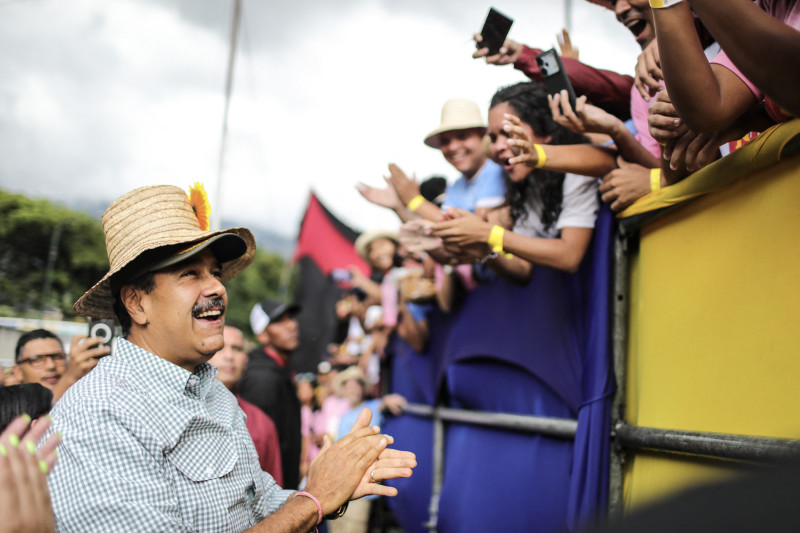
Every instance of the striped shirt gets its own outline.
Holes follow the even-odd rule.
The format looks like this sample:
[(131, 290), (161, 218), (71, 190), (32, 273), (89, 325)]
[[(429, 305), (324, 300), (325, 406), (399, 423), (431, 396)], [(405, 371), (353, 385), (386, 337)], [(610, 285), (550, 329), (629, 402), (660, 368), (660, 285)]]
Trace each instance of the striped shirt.
[(118, 339), (113, 355), (101, 359), (96, 368), (69, 389), (52, 411), (53, 424), (49, 432), (58, 431), (62, 434), (58, 461), (48, 479), (58, 531), (241, 531), (254, 525), (280, 507), (291, 493), (280, 489), (271, 476), (260, 469), (258, 457), (235, 397), (215, 377), (216, 369), (207, 363), (200, 365), (191, 373), (123, 339)]

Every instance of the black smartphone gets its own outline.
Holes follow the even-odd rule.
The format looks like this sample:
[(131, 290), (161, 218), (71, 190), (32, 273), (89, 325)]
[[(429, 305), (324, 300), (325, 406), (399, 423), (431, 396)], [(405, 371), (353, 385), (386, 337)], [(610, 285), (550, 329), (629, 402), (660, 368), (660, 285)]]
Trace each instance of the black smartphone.
[(475, 43), (478, 49), (486, 47), (489, 49), (489, 56), (498, 54), (505, 41), (513, 23), (513, 19), (510, 18), (493, 8), (490, 8), (482, 30), (481, 29), (482, 43)]
[(543, 78), (548, 93), (552, 95), (557, 94), (566, 89), (569, 96), (569, 103), (574, 111), (575, 106), (576, 96), (573, 88), (565, 70), (559, 55), (553, 48), (542, 52), (536, 56), (536, 60)]
[(101, 319), (89, 318), (89, 327), (88, 336), (100, 338), (103, 342), (97, 345), (96, 347), (106, 346), (111, 349), (114, 336), (114, 321), (109, 319)]

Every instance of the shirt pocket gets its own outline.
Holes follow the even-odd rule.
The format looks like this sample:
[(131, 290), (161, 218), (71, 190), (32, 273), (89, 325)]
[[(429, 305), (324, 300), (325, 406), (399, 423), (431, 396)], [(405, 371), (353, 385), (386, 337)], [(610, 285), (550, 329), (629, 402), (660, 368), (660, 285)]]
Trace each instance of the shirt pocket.
[(220, 478), (232, 472), (238, 458), (233, 441), (234, 437), (229, 431), (221, 431), (217, 433), (208, 433), (200, 435), (184, 434), (177, 444), (166, 456), (168, 461), (182, 474), (191, 481), (200, 482)]

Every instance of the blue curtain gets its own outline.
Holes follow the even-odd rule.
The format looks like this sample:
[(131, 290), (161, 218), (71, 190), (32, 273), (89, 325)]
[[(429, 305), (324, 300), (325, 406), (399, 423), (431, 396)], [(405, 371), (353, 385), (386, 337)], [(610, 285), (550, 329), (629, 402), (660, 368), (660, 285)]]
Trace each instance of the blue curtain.
[[(613, 254), (613, 217), (605, 204), (597, 221), (593, 242), (578, 273), (573, 275), (536, 265), (532, 282), (523, 288), (498, 280), (472, 290), (456, 314), (431, 316), (431, 342), (425, 354), (417, 354), (401, 341), (395, 342), (393, 390), (411, 394), (417, 401), (431, 405), (441, 390), (448, 405), (479, 410), (578, 418), (578, 431), (575, 442), (456, 424), (448, 426), (445, 460), (445, 479), (440, 505), (439, 531), (521, 530), (546, 532), (573, 529), (604, 514), (608, 495), (609, 405), (614, 388), (610, 353), (610, 321)], [(404, 422), (410, 415), (393, 420), (395, 439), (405, 438), (401, 425), (419, 434), (407, 436), (414, 452), (428, 458), (430, 427), (418, 419)], [(414, 494), (400, 493), (393, 505), (421, 510), (424, 503), (408, 504), (403, 500), (423, 499), (426, 510), (431, 489), (422, 490), (422, 482), (430, 483), (430, 470), (418, 470), (411, 482)]]

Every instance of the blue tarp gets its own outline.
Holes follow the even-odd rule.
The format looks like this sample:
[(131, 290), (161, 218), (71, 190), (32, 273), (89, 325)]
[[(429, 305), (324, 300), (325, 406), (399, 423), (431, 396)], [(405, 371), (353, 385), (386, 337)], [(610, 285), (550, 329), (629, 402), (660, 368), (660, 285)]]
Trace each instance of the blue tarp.
[[(520, 530), (550, 532), (572, 529), (605, 513), (608, 494), (609, 404), (614, 387), (611, 363), (611, 296), (613, 253), (613, 217), (605, 204), (596, 225), (593, 243), (578, 273), (573, 275), (536, 265), (531, 284), (522, 288), (498, 279), (471, 291), (456, 314), (431, 316), (431, 339), (427, 352), (419, 355), (400, 340), (395, 340), (393, 390), (407, 395), (414, 402), (432, 405), (440, 393), (448, 406), (481, 410), (579, 419), (576, 442), (451, 423), (446, 433), (445, 476), (439, 510), (439, 532)], [(406, 531), (424, 531), (430, 495), (431, 468), (423, 463), (431, 458), (431, 422), (406, 415), (387, 422), (386, 430), (419, 455), (420, 464), (413, 478), (396, 484), (402, 493), (391, 502)]]

